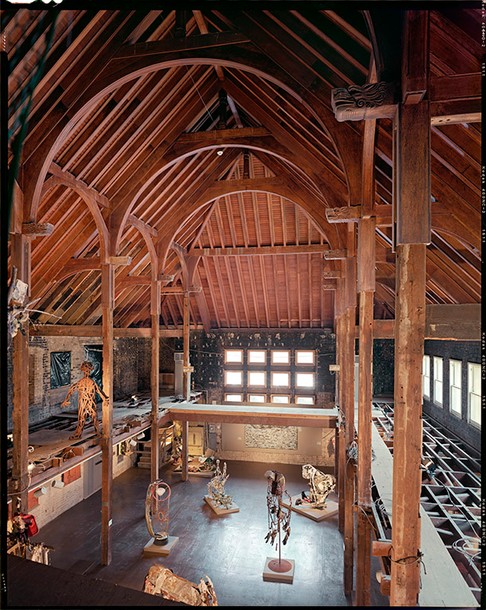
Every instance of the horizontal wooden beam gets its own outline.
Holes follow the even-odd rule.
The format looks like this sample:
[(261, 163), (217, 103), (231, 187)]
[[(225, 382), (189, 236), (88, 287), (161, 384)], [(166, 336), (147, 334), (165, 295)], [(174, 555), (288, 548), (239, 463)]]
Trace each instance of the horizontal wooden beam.
[[(51, 336), (74, 337), (102, 337), (102, 326), (88, 325), (78, 326), (50, 324), (38, 325), (34, 323), (29, 330), (30, 336)], [(113, 333), (115, 338), (136, 337), (151, 338), (151, 328), (114, 328)], [(183, 333), (182, 325), (180, 328), (160, 329), (159, 334), (164, 337), (181, 337)], [(198, 324), (189, 326), (191, 330), (201, 330), (203, 326)]]
[(287, 255), (321, 253), (330, 251), (328, 244), (310, 244), (308, 245), (292, 245), (243, 247), (215, 248), (195, 248), (188, 252), (188, 256), (242, 256), (265, 255), (274, 255), (276, 254)]
[(339, 250), (330, 250), (326, 252), (323, 253), (323, 258), (326, 260), (341, 260), (346, 259), (348, 254), (346, 249), (343, 249)]
[[(480, 341), (481, 335), (481, 304), (426, 304), (425, 339), (468, 341)], [(393, 339), (395, 334), (395, 319), (374, 319), (373, 324), (373, 339)], [(355, 326), (355, 336), (358, 337), (359, 331), (359, 326)]]
[(125, 266), (130, 265), (132, 261), (132, 257), (128, 256), (111, 256), (107, 258), (107, 263), (117, 266)]
[(234, 141), (236, 137), (238, 139), (270, 136), (271, 132), (265, 128), (259, 127), (255, 128), (225, 129), (180, 134), (173, 146), (190, 143), (195, 144), (205, 143), (213, 145), (218, 144), (223, 144), (227, 141)]
[(328, 222), (333, 223), (356, 222), (362, 217), (362, 208), (361, 204), (356, 206), (345, 206), (332, 208), (328, 208), (325, 210), (326, 218)]
[(325, 279), (336, 279), (341, 278), (341, 274), (342, 275), (340, 270), (324, 270), (322, 273), (322, 278)]
[(32, 237), (36, 237), (45, 236), (51, 235), (54, 229), (54, 225), (49, 223), (42, 223), (28, 222), (22, 224), (22, 234), (26, 236)]

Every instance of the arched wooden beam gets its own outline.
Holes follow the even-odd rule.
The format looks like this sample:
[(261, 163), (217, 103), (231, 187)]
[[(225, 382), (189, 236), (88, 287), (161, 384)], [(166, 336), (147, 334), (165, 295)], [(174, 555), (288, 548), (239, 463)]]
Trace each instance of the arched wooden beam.
[[(340, 248), (343, 238), (337, 229), (337, 225), (328, 225), (324, 212), (324, 206), (319, 206), (319, 202), (312, 208), (310, 204), (311, 197), (294, 183), (289, 182), (279, 177), (272, 179), (257, 179), (226, 181), (217, 181), (197, 200), (186, 206), (180, 206), (176, 209), (171, 211), (171, 219), (160, 233), (157, 249), (162, 270), (165, 265), (169, 249), (178, 230), (203, 206), (220, 197), (245, 192), (263, 192), (283, 197), (300, 206), (320, 233), (324, 235), (329, 242), (332, 249)], [(334, 235), (332, 240), (329, 234), (331, 230)]]
[(108, 228), (97, 203), (96, 196), (90, 191), (89, 187), (85, 186), (67, 173), (60, 170), (56, 171), (56, 175), (52, 175), (44, 184), (41, 193), (41, 200), (49, 190), (59, 185), (74, 190), (86, 204), (94, 219), (100, 239), (100, 259), (104, 261), (109, 254), (108, 250), (109, 238)]
[[(238, 143), (230, 144), (215, 144), (203, 143), (196, 145), (177, 156), (169, 153), (166, 158), (170, 159), (165, 163), (165, 156), (158, 167), (143, 186), (131, 197), (127, 197), (124, 201), (113, 210), (110, 221), (110, 225), (112, 232), (115, 251), (119, 242), (123, 228), (130, 213), (147, 188), (165, 171), (177, 163), (197, 153), (209, 150), (213, 150), (222, 148), (235, 149), (240, 149), (242, 145), (239, 140)], [(285, 150), (280, 146), (276, 145), (277, 151), (249, 142), (244, 145), (245, 149), (260, 151), (272, 156), (274, 156), (298, 169), (297, 160), (291, 152)], [(326, 194), (322, 194), (323, 200), (318, 208), (324, 208), (328, 204), (334, 204), (337, 200), (332, 191), (328, 191)], [(338, 205), (342, 205), (343, 201), (339, 201)], [(316, 184), (316, 189), (322, 192)], [(283, 156), (286, 151), (287, 156)], [(312, 218), (312, 211), (310, 215)]]
[[(30, 150), (27, 145), (26, 161), (23, 166), (24, 214), (23, 221), (35, 221), (38, 206), (40, 201), (43, 183), (55, 154), (66, 140), (71, 130), (89, 109), (110, 92), (133, 79), (161, 69), (182, 65), (219, 65), (244, 70), (270, 81), (290, 94), (312, 114), (330, 136), (336, 146), (338, 155), (344, 162), (347, 179), (354, 181), (349, 186), (351, 201), (354, 193), (356, 201), (359, 196), (360, 180), (354, 153), (359, 149), (359, 138), (354, 130), (345, 124), (341, 127), (336, 122), (332, 112), (323, 101), (316, 98), (314, 102), (319, 105), (319, 113), (303, 99), (302, 95), (310, 95), (309, 91), (294, 82), (291, 76), (268, 61), (264, 55), (245, 45), (237, 46), (215, 46), (195, 51), (191, 49), (175, 51), (157, 50), (161, 43), (144, 43), (126, 49), (126, 53), (131, 57), (129, 62), (126, 56), (114, 57), (101, 71), (79, 97), (75, 99), (68, 109), (63, 109), (63, 115), (37, 148)], [(320, 113), (325, 117), (327, 124), (323, 123)], [(145, 54), (150, 46), (150, 54)]]
[(158, 259), (155, 244), (152, 238), (152, 230), (144, 222), (132, 215), (129, 215), (129, 222), (140, 232), (146, 244), (148, 250), (151, 263), (151, 277), (152, 281), (158, 280), (159, 270)]

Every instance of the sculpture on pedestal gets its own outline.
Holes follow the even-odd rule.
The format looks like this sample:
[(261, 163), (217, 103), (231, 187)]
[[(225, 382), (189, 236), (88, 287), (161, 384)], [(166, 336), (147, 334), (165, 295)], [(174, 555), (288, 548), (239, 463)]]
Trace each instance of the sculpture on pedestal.
[(171, 490), (169, 486), (160, 479), (149, 484), (147, 491), (145, 505), (145, 515), (146, 523), (149, 534), (153, 537), (155, 545), (160, 546), (167, 545), (169, 538), (168, 532), (169, 524), (169, 509)]
[(335, 489), (336, 483), (336, 478), (332, 475), (323, 473), (310, 464), (302, 465), (302, 474), (303, 478), (309, 481), (309, 496), (304, 492), (301, 493), (302, 497), (296, 500), (296, 506), (304, 503), (313, 508), (322, 509), (326, 508), (326, 502), (328, 495)]
[(226, 493), (224, 488), (226, 482), (229, 477), (227, 473), (227, 465), (225, 461), (222, 472), (220, 468), (220, 460), (216, 458), (216, 469), (212, 478), (207, 486), (210, 499), (218, 506), (228, 509), (230, 508), (233, 502), (233, 498)]

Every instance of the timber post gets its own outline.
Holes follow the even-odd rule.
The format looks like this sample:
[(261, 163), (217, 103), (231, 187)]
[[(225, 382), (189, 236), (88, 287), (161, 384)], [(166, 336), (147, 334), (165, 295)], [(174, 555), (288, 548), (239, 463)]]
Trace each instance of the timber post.
[(160, 315), (160, 292), (161, 282), (152, 278), (151, 285), (151, 339), (152, 343), (151, 350), (151, 400), (152, 404), (151, 417), (151, 482), (158, 480), (159, 476), (160, 443), (159, 442), (159, 380), (160, 376), (159, 371), (160, 347), (160, 325), (159, 321)]

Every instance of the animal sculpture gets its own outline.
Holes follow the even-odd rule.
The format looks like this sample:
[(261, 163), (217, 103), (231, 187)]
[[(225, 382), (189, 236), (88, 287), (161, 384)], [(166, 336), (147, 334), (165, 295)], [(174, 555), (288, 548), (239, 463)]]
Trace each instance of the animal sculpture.
[(302, 504), (304, 500), (313, 508), (322, 509), (326, 508), (326, 502), (328, 495), (335, 489), (336, 483), (336, 478), (332, 475), (323, 473), (310, 464), (302, 465), (302, 474), (303, 478), (309, 481), (309, 496), (304, 492), (302, 492), (302, 499), (297, 499), (296, 504)]

